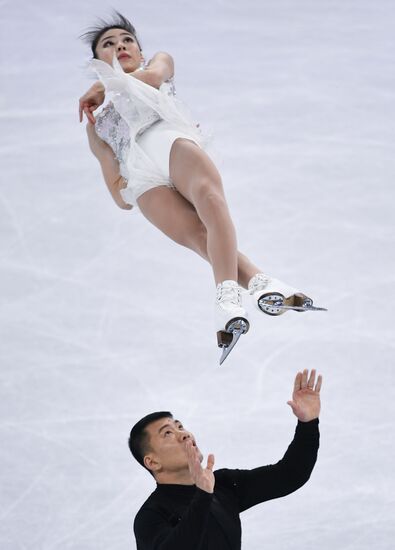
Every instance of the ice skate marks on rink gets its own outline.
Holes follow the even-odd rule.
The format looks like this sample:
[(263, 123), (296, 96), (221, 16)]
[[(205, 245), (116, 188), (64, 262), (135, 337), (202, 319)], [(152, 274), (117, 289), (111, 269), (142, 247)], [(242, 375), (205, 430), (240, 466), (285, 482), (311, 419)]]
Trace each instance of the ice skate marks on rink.
[(212, 320), (213, 286), (209, 269), (193, 254), (170, 243), (138, 215), (125, 213), (112, 205), (77, 119), (77, 98), (91, 84), (82, 68), (89, 53), (75, 38), (98, 15), (108, 14), (108, 5), (100, 1), (60, 5), (42, 1), (34, 4), (3, 2), (2, 34), (7, 53), (2, 59), (0, 229), (1, 246), (0, 347), (1, 368), (0, 541), (1, 549), (134, 549), (131, 525), (134, 514), (153, 487), (152, 480), (129, 457), (126, 441), (131, 422), (149, 411), (170, 409), (194, 431), (204, 452), (216, 454), (216, 467), (251, 467), (279, 460), (293, 434), (294, 422), (287, 405), (296, 369), (316, 367), (324, 374), (321, 451), (310, 482), (294, 495), (264, 504), (243, 514), (243, 545), (250, 550), (299, 548), (346, 549), (391, 549), (394, 537), (393, 430), (393, 326), (394, 274), (393, 241), (394, 117), (393, 34), (395, 9), (391, 2), (319, 2), (190, 2), (119, 3), (116, 7), (136, 23), (148, 56), (161, 48), (175, 55), (177, 94), (189, 104), (202, 126), (214, 132), (220, 167), (241, 248), (271, 274), (299, 287), (328, 309), (328, 314), (287, 314), (273, 320), (250, 308), (251, 327), (220, 370)]

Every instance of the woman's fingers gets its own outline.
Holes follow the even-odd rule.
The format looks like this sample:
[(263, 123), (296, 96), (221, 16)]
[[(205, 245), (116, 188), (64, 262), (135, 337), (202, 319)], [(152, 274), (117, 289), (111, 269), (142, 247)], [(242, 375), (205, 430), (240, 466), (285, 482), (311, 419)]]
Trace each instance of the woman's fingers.
[(80, 97), (79, 102), (79, 113), (80, 123), (83, 119), (83, 113), (85, 113), (88, 119), (94, 123), (94, 118), (89, 116), (87, 109), (91, 111), (95, 110), (104, 102), (105, 98), (105, 89), (102, 83), (96, 82), (85, 94)]
[(95, 119), (93, 114), (92, 113), (91, 109), (89, 107), (85, 107), (84, 110), (84, 112), (88, 120), (93, 124), (95, 124)]
[(86, 111), (88, 107), (86, 103), (81, 101), (80, 100), (79, 109), (79, 119), (81, 123), (83, 120), (83, 116), (84, 112), (86, 115)]
[(319, 393), (322, 385), (322, 375), (319, 375), (317, 381), (315, 388), (315, 390), (318, 394)]
[(85, 101), (80, 100), (79, 105), (79, 121), (82, 122), (84, 113), (90, 122), (95, 123), (95, 119), (93, 113), (97, 108), (98, 106), (97, 104), (93, 104)]

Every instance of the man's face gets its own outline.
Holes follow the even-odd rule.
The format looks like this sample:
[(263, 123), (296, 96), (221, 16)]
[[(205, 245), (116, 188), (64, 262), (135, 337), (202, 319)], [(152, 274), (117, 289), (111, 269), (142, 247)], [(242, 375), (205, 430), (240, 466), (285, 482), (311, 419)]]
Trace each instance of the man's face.
[(188, 463), (185, 445), (188, 440), (192, 440), (194, 446), (197, 448), (200, 461), (204, 458), (197, 447), (195, 438), (192, 433), (185, 429), (180, 421), (170, 418), (164, 418), (153, 422), (147, 426), (146, 430), (149, 435), (149, 452), (146, 453), (145, 460), (146, 466), (155, 473), (170, 473), (177, 472), (188, 469)]

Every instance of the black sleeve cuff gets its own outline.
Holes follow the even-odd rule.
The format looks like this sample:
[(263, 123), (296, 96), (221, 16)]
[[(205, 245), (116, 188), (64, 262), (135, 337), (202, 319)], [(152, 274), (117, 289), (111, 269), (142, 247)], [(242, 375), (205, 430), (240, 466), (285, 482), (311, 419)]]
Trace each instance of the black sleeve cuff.
[(308, 422), (303, 422), (299, 420), (298, 421), (296, 430), (298, 431), (296, 432), (309, 433), (316, 432), (318, 428), (319, 422), (319, 417)]

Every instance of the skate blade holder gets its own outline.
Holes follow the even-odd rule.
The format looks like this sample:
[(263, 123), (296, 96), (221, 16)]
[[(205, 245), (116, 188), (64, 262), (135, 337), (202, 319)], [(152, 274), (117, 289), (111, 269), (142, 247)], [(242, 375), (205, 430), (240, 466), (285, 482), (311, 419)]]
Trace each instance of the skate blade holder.
[(327, 308), (318, 307), (314, 306), (312, 299), (301, 293), (297, 293), (287, 298), (283, 295), (279, 293), (268, 293), (260, 297), (258, 301), (258, 307), (265, 313), (269, 315), (276, 316), (280, 315), (289, 310), (300, 312), (311, 311), (327, 311)]
[(220, 358), (219, 364), (221, 365), (230, 353), (238, 341), (241, 335), (247, 333), (249, 329), (250, 325), (247, 319), (241, 317), (232, 319), (227, 323), (224, 331), (217, 331), (217, 337), (218, 347), (222, 348), (222, 354)]

